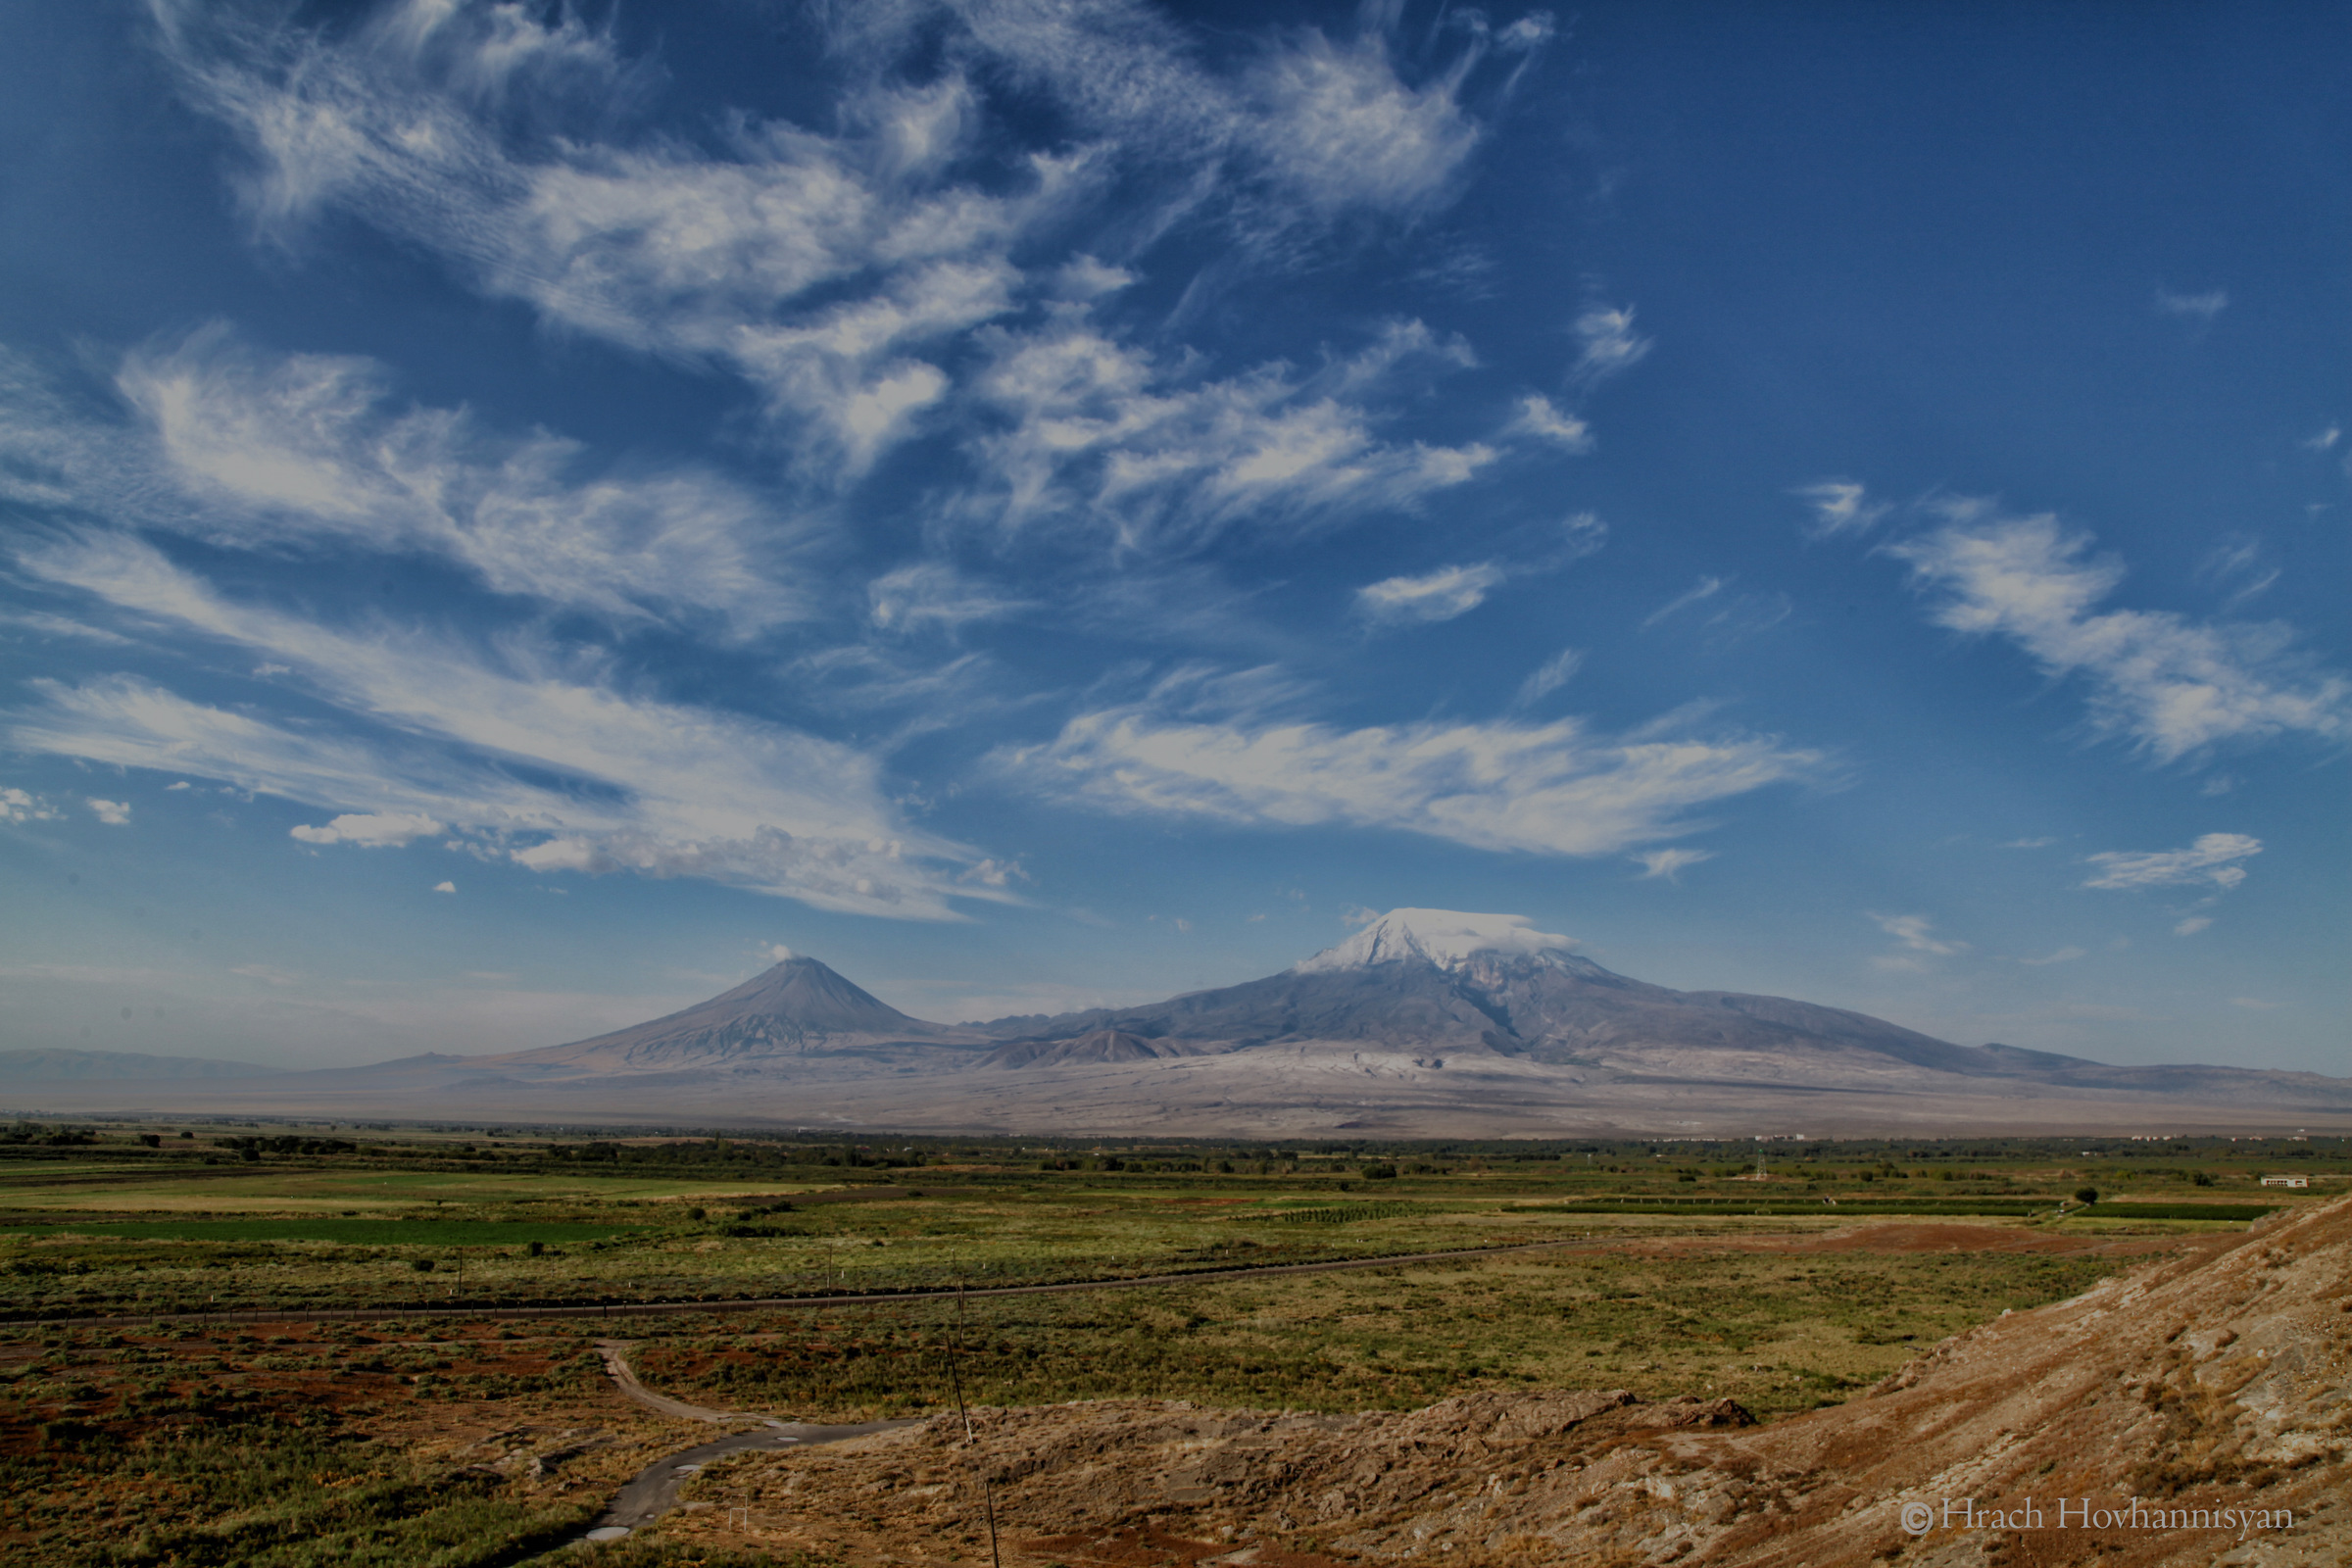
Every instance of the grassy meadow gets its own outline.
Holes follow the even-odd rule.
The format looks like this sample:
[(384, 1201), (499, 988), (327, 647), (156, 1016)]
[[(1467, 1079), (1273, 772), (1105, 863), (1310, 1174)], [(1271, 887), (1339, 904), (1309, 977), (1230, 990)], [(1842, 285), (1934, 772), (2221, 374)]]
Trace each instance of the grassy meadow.
[[(633, 1470), (707, 1434), (628, 1404), (602, 1374), (592, 1341), (621, 1337), (650, 1388), (708, 1406), (826, 1421), (924, 1413), (962, 1394), (981, 1405), (1129, 1396), (1325, 1410), (1413, 1406), (1468, 1390), (1597, 1387), (1734, 1397), (1765, 1420), (1849, 1397), (1945, 1336), (2000, 1313), (2076, 1294), (2098, 1277), (2193, 1237), (2242, 1229), (2249, 1211), (2345, 1191), (2352, 1153), (2340, 1141), (1771, 1146), (1760, 1182), (1748, 1146), (1077, 1147), (938, 1141), (868, 1148), (694, 1136), (591, 1139), (443, 1129), (22, 1124), (0, 1143), (0, 1546), (15, 1560), (64, 1564), (514, 1564), (572, 1539)], [(1312, 1274), (1255, 1273), (1263, 1267), (1539, 1243), (1570, 1246)], [(1197, 1282), (1018, 1296), (993, 1288), (1236, 1272)], [(633, 1303), (782, 1298), (805, 1305), (639, 1316)], [(596, 1317), (501, 1319), (498, 1310), (534, 1303), (597, 1304)], [(182, 1315), (235, 1310), (360, 1314), (264, 1323)], [(630, 1563), (672, 1560), (656, 1528), (626, 1547)], [(2313, 1178), (2293, 1193), (2257, 1185), (2279, 1167)], [(963, 1287), (963, 1300), (910, 1295)]]

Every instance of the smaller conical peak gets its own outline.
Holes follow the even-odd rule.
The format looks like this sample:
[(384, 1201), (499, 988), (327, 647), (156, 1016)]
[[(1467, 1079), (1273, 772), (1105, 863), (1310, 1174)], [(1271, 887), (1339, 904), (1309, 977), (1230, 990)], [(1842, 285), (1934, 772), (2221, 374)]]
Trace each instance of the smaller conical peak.
[(1391, 962), (1421, 961), (1446, 968), (1458, 967), (1476, 954), (1489, 953), (1509, 956), (1531, 956), (1545, 953), (1565, 955), (1576, 946), (1575, 939), (1536, 930), (1528, 919), (1519, 915), (1418, 908), (1396, 908), (1374, 919), (1346, 942), (1322, 952), (1295, 965), (1295, 972), (1313, 972), (1364, 967)]

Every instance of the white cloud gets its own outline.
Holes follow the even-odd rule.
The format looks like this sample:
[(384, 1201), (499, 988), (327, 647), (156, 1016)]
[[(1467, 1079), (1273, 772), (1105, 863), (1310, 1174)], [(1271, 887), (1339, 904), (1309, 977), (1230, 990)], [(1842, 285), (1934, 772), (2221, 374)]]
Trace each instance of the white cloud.
[(1582, 418), (1558, 410), (1546, 397), (1530, 395), (1519, 400), (1517, 416), (1504, 427), (1504, 434), (1526, 435), (1548, 442), (1572, 453), (1583, 454), (1593, 450), (1594, 442), (1589, 424)]
[(1390, 623), (1431, 623), (1454, 618), (1482, 605), (1488, 594), (1507, 580), (1508, 574), (1496, 562), (1444, 566), (1424, 575), (1392, 577), (1356, 589), (1355, 611), (1370, 621)]
[(2041, 957), (2020, 958), (2015, 961), (2028, 966), (2044, 966), (2074, 961), (2086, 956), (2086, 950), (2074, 946), (2064, 946)]
[(990, 760), (1002, 774), (1049, 798), (1106, 811), (1192, 817), (1247, 826), (1348, 825), (1414, 832), (1482, 849), (1588, 856), (1622, 853), (1697, 827), (1690, 813), (1711, 803), (1819, 773), (1823, 759), (1769, 737), (1594, 737), (1570, 718), (1544, 725), (1423, 722), (1348, 730), (1309, 722), (1190, 721), (1173, 716), (1159, 701), (1081, 714), (1047, 745), (1001, 749)]
[(2280, 569), (2267, 562), (2260, 539), (2245, 534), (2228, 534), (2222, 538), (2199, 565), (2199, 577), (2230, 589), (2222, 608), (2232, 613), (2274, 586), (2281, 574)]
[(1887, 504), (1869, 502), (1864, 485), (1848, 480), (1833, 478), (1802, 486), (1791, 492), (1811, 505), (1814, 515), (1806, 530), (1809, 537), (1821, 539), (1867, 531), (1891, 509)]
[(1633, 331), (1634, 309), (1595, 307), (1581, 313), (1573, 326), (1581, 349), (1569, 374), (1574, 383), (1589, 388), (1629, 368), (1647, 355), (1652, 343)]
[(2191, 915), (2182, 918), (2173, 928), (2175, 935), (2180, 937), (2191, 936), (2211, 926), (2214, 922), (2212, 917), (2203, 915)]
[(131, 646), (131, 640), (113, 631), (88, 625), (52, 613), (41, 612), (0, 611), (0, 625), (17, 627), (28, 633), (45, 638), (63, 638), (119, 647)]
[(2212, 833), (2200, 836), (2189, 848), (2168, 852), (2106, 852), (2085, 857), (2085, 862), (2099, 869), (2080, 885), (2086, 889), (2139, 890), (2167, 886), (2209, 886), (2226, 891), (2240, 885), (2247, 873), (2240, 862), (2263, 852), (2262, 841), (2242, 834)]
[(2303, 449), (2317, 453), (2327, 452), (2335, 447), (2342, 437), (2341, 425), (2330, 423), (2325, 430), (2299, 443)]
[(0, 787), (0, 823), (12, 824), (37, 820), (59, 820), (63, 814), (42, 798), (13, 787)]
[(1528, 708), (1563, 685), (1574, 676), (1582, 666), (1586, 656), (1579, 650), (1571, 648), (1563, 650), (1540, 665), (1524, 679), (1514, 696), (1511, 706), (1514, 710)]
[(92, 797), (86, 799), (86, 805), (101, 823), (109, 825), (128, 825), (132, 808), (128, 804), (106, 799)]
[[(263, 233), (289, 243), (319, 214), (338, 210), (439, 256), (481, 293), (522, 300), (554, 325), (671, 359), (719, 367), (748, 382), (808, 474), (844, 481), (862, 471), (949, 395), (951, 350), (973, 326), (1015, 310), (1029, 281), (1010, 256), (1071, 232), (1070, 217), (1097, 199), (1157, 192), (1090, 231), (1093, 249), (1037, 270), (1047, 296), (1100, 297), (1132, 275), (1099, 259), (1102, 234), (1223, 219), (1253, 251), (1284, 253), (1356, 213), (1411, 219), (1448, 199), (1481, 132), (1462, 101), (1466, 79), (1493, 46), (1524, 53), (1545, 29), (1470, 27), (1470, 43), (1418, 85), (1400, 76), (1379, 24), (1343, 43), (1308, 28), (1271, 39), (1221, 73), (1204, 67), (1197, 39), (1167, 20), (1119, 4), (1087, 8), (973, 7), (950, 13), (851, 7), (829, 18), (833, 62), (847, 71), (830, 135), (745, 116), (703, 144), (625, 129), (650, 72), (622, 58), (611, 33), (566, 13), (540, 22), (520, 9), (402, 0), (340, 31), (247, 24), (228, 7), (152, 0), (161, 45), (192, 101), (236, 131), (252, 160), (243, 193)], [(1058, 147), (1009, 150), (992, 90), (1042, 88), (1068, 112)]]
[(1954, 940), (1933, 936), (1933, 923), (1928, 917), (1917, 915), (1886, 915), (1866, 911), (1871, 920), (1912, 952), (1943, 956), (1953, 956), (1968, 950), (1968, 944)]
[[(947, 918), (946, 893), (958, 886), (924, 862), (975, 858), (956, 844), (905, 830), (883, 795), (877, 762), (857, 750), (780, 726), (634, 696), (555, 668), (525, 644), (511, 645), (502, 663), (421, 633), (345, 632), (225, 600), (146, 546), (118, 536), (92, 535), (25, 552), (19, 562), (33, 574), (288, 663), (343, 710), (349, 728), (292, 730), (194, 703), (125, 675), (71, 687), (38, 682), (46, 706), (13, 715), (12, 740), (28, 749), (214, 778), (364, 816), (412, 812), (496, 837), (541, 839), (514, 853), (533, 867), (710, 877), (825, 906), (907, 917)], [(536, 785), (515, 777), (516, 761), (552, 780)], [(1005, 897), (989, 889), (965, 887), (966, 897)]]
[(1188, 365), (1164, 367), (1146, 352), (1102, 336), (1081, 307), (1065, 306), (1037, 331), (987, 333), (991, 359), (977, 379), (977, 396), (1001, 426), (971, 443), (994, 494), (965, 504), (965, 513), (1013, 535), (1053, 522), (1108, 535), (1122, 551), (1188, 551), (1247, 519), (1256, 529), (1312, 527), (1346, 507), (1407, 508), (1431, 493), (1465, 482), (1496, 459), (1495, 450), (1479, 443), (1450, 447), (1384, 442), (1373, 431), (1379, 417), (1364, 400), (1411, 365), (1461, 366), (1471, 362), (1468, 348), (1414, 321), (1393, 322), (1365, 349), (1303, 377), (1278, 362), (1222, 380), (1199, 381)]
[(295, 825), (289, 835), (302, 842), (320, 845), (345, 844), (367, 847), (402, 847), (417, 838), (445, 832), (445, 824), (421, 813), (338, 814), (325, 826)]
[[(456, 894), (458, 890), (453, 880), (444, 880), (433, 887), (432, 891), (437, 893)], [(501, 976), (501, 978), (512, 978), (512, 976)]]
[(300, 984), (300, 977), (294, 973), (275, 966), (260, 963), (250, 963), (242, 965), (232, 966), (229, 972), (277, 988), (290, 988)]
[(710, 470), (678, 466), (640, 471), (587, 462), (581, 445), (543, 431), (513, 438), (486, 432), (463, 410), (395, 406), (383, 368), (364, 358), (257, 354), (215, 326), (172, 348), (128, 355), (116, 383), (136, 423), (123, 427), (13, 385), (6, 450), (41, 463), (58, 497), (122, 521), (190, 534), (212, 544), (244, 549), (358, 549), (444, 558), (491, 588), (619, 618), (712, 612), (746, 630), (807, 615), (809, 607), (792, 569), (815, 530), (776, 504)]
[(1479, 131), (1454, 99), (1459, 76), (1441, 78), (1415, 91), (1397, 79), (1382, 42), (1375, 36), (1342, 47), (1311, 31), (1291, 47), (1270, 51), (1248, 86), (1262, 116), (1251, 128), (1255, 150), (1279, 182), (1330, 212), (1356, 206), (1406, 213), (1434, 205), (1470, 153)]
[(1644, 628), (1650, 627), (1686, 609), (1715, 597), (1732, 579), (1703, 574), (1692, 587), (1665, 604), (1645, 617), (1642, 623)]
[(2352, 683), (2298, 657), (2284, 625), (2199, 621), (2169, 612), (2096, 611), (2123, 578), (2123, 566), (2111, 559), (2089, 559), (2089, 538), (2065, 534), (2050, 514), (2023, 517), (1991, 516), (1985, 508), (1962, 506), (1949, 524), (1886, 549), (1910, 564), (1915, 583), (1937, 594), (1933, 619), (1969, 636), (1996, 634), (2011, 640), (2051, 676), (2079, 674), (2089, 684), (2090, 722), (2100, 731), (2123, 736), (2164, 763), (2227, 743), (2250, 743), (2295, 732), (2337, 743), (2352, 736)]
[(1034, 601), (1017, 598), (967, 578), (947, 563), (927, 562), (901, 566), (868, 583), (869, 620), (880, 631), (913, 632), (930, 628), (952, 634), (968, 624), (1014, 615), (1036, 607)]
[[(811, 457), (853, 472), (906, 430), (906, 414), (937, 397), (939, 371), (905, 351), (1004, 309), (1003, 253), (1034, 214), (1051, 209), (1070, 168), (1051, 157), (1033, 160), (1022, 188), (994, 196), (948, 178), (970, 90), (954, 74), (927, 89), (873, 92), (844, 106), (848, 131), (833, 137), (748, 118), (732, 125), (723, 155), (654, 137), (617, 145), (610, 128), (643, 74), (620, 57), (610, 34), (567, 15), (540, 24), (515, 9), (404, 0), (343, 33), (246, 26), (224, 8), (156, 0), (162, 44), (193, 101), (239, 132), (254, 162), (244, 188), (249, 209), (266, 235), (288, 241), (320, 213), (337, 209), (441, 256), (479, 291), (524, 301), (552, 322), (637, 350), (725, 367), (745, 378)], [(791, 318), (814, 290), (855, 283), (851, 298)], [(574, 133), (522, 136), (512, 128), (530, 120)]]
[(1634, 858), (1644, 867), (1641, 880), (1661, 879), (1673, 882), (1679, 881), (1679, 872), (1686, 867), (1714, 858), (1713, 852), (1683, 848), (1667, 848), (1640, 853)]
[(2060, 841), (2056, 836), (2042, 836), (2023, 838), (2006, 842), (2000, 847), (2013, 849), (2030, 850), (2047, 847)]
[(784, 944), (769, 944), (760, 950), (760, 957), (772, 964), (785, 962), (797, 956), (794, 950)]
[(2232, 1005), (2253, 1010), (2271, 1010), (2286, 1005), (2282, 1003), (2243, 997), (2236, 997), (2230, 999)]
[(2195, 294), (2180, 294), (2160, 289), (2154, 295), (2155, 307), (2160, 314), (2190, 319), (2200, 325), (2209, 325), (2230, 303), (2229, 294), (2219, 288)]
[(1358, 588), (1354, 596), (1354, 612), (1377, 625), (1427, 623), (1452, 619), (1480, 606), (1492, 592), (1509, 580), (1552, 572), (1601, 549), (1608, 533), (1605, 524), (1592, 513), (1581, 513), (1564, 520), (1561, 543), (1549, 552), (1514, 563), (1495, 561), (1448, 565), (1418, 576), (1396, 576)]

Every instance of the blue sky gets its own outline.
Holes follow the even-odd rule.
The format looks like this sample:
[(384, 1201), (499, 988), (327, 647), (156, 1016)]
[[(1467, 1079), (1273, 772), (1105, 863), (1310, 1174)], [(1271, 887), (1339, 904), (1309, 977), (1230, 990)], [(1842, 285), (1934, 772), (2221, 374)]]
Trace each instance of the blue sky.
[(1597, 5), (1576, 9), (869, 3), (858, 7), (152, 4), (12, 9), (0, 23), (0, 848), (5, 1041), (318, 1064), (547, 1044), (668, 1009), (753, 972), (779, 947), (818, 956), (908, 1011), (951, 1020), (1144, 999), (1272, 972), (1396, 905), (1517, 913), (1646, 980), (1800, 996), (1933, 1032), (2100, 1056), (2346, 1070), (2346, 564), (2352, 376), (2346, 40), (2329, 7)]

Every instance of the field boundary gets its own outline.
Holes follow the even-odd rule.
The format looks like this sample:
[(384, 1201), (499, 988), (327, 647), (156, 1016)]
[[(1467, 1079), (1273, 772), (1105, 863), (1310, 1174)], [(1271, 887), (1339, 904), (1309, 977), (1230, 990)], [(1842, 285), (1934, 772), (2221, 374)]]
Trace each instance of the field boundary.
[(74, 1315), (0, 1319), (0, 1326), (18, 1327), (163, 1325), (456, 1318), (504, 1319), (561, 1318), (603, 1319), (653, 1314), (746, 1312), (965, 1299), (1237, 1281), (1257, 1278), (1384, 1267), (1558, 1250), (1598, 1248), (1621, 1244), (1623, 1237), (1593, 1237), (1287, 1264), (1016, 1285), (802, 1295), (768, 1298), (510, 1305), (460, 1303), (429, 1307), (255, 1309), (247, 1311)]

